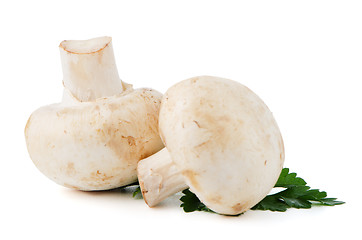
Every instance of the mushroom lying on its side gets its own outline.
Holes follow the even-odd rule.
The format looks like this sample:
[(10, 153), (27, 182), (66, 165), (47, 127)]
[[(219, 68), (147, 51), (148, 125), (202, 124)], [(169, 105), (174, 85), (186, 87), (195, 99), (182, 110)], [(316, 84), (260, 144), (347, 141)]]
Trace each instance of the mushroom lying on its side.
[(63, 102), (40, 108), (31, 115), (25, 127), (25, 136), (28, 150), (31, 158), (40, 171), (55, 182), (67, 187), (83, 190), (102, 190), (115, 188), (129, 184), (137, 180), (136, 166), (139, 160), (149, 156), (161, 149), (163, 145), (158, 134), (158, 114), (162, 95), (158, 92), (151, 89), (133, 89), (131, 85), (123, 83), (118, 76), (110, 37), (102, 37), (83, 41), (63, 41), (60, 45), (60, 50), (64, 77), (63, 81), (64, 89)]
[(274, 186), (282, 169), (284, 160), (284, 148), (282, 138), (277, 124), (268, 108), (258, 96), (242, 84), (230, 80), (208, 76), (190, 78), (171, 87), (164, 96), (161, 105), (159, 120), (159, 131), (166, 148), (138, 163), (138, 177), (144, 199), (149, 206), (154, 206), (170, 195), (189, 187), (207, 207), (218, 213), (232, 215), (244, 212), (252, 207), (265, 197)]

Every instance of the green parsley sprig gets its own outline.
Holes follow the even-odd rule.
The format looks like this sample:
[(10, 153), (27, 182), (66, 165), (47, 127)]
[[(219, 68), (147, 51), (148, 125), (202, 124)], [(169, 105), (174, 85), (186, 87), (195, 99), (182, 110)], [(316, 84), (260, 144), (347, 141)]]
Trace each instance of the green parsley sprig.
[[(307, 185), (306, 181), (299, 177), (298, 178), (296, 173), (290, 173), (288, 168), (284, 168), (282, 171), (274, 188), (284, 188), (281, 191), (267, 196), (252, 208), (250, 210), (266, 210), (283, 212), (290, 208), (303, 208), (307, 209), (315, 205), (332, 206), (346, 203), (338, 200), (335, 198), (327, 198), (327, 194), (325, 191), (321, 191), (317, 189), (312, 189)], [(182, 207), (185, 212), (201, 211), (215, 213), (199, 200), (197, 196), (188, 189), (182, 191), (183, 195), (180, 199), (181, 203), (180, 207)], [(139, 185), (133, 192), (133, 197), (138, 198), (142, 197)], [(134, 186), (139, 183), (134, 183), (129, 185)]]
[[(277, 182), (274, 188), (283, 188), (285, 189), (277, 193), (266, 196), (266, 197), (252, 208), (252, 210), (266, 210), (283, 212), (290, 208), (310, 208), (314, 205), (333, 206), (343, 204), (344, 202), (335, 200), (337, 198), (327, 198), (327, 193), (316, 189), (312, 189), (308, 186), (306, 186), (306, 182), (295, 173), (289, 173), (289, 168), (284, 168), (281, 173)], [(206, 207), (197, 197), (197, 196), (187, 189), (182, 192), (184, 195), (180, 199), (182, 203), (181, 206), (185, 212), (201, 211), (214, 212)]]

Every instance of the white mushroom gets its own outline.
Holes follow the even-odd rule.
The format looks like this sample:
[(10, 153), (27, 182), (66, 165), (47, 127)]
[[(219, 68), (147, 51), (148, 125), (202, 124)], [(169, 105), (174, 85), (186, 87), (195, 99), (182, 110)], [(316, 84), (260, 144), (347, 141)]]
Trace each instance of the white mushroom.
[(63, 78), (64, 93), (62, 102), (40, 108), (31, 115), (25, 127), (25, 136), (28, 150), (31, 158), (40, 171), (55, 182), (67, 187), (83, 190), (102, 190), (115, 188), (129, 184), (137, 180), (137, 163), (141, 159), (149, 156), (161, 149), (163, 145), (158, 133), (158, 114), (162, 95), (158, 92), (151, 89), (133, 89), (131, 85), (123, 83), (119, 78), (116, 66), (110, 37), (102, 37), (81, 41), (63, 41), (60, 45), (60, 50), (64, 79)]
[(143, 196), (147, 204), (152, 207), (170, 195), (189, 187), (207, 207), (221, 214), (234, 215), (244, 212), (254, 206), (268, 194), (275, 184), (282, 169), (284, 160), (284, 148), (281, 134), (272, 114), (268, 108), (258, 96), (246, 87), (237, 82), (215, 77), (203, 76), (185, 80), (171, 87), (164, 96), (161, 105), (159, 120), (159, 131), (166, 148), (138, 163), (138, 176)]

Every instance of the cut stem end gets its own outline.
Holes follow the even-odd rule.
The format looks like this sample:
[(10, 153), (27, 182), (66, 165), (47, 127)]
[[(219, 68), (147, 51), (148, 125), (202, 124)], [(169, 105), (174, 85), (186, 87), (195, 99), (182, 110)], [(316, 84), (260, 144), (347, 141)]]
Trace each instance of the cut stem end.
[(114, 56), (111, 39), (110, 37), (100, 37), (87, 40), (68, 40), (64, 41), (59, 45), (63, 72), (63, 84), (75, 98), (82, 102), (89, 101), (93, 101), (98, 98), (107, 97), (119, 94), (124, 91), (124, 87), (119, 77)]
[(180, 171), (176, 167), (173, 163), (170, 155), (167, 149), (165, 148), (149, 157), (140, 161), (137, 168), (138, 174), (138, 178), (144, 200), (149, 207), (155, 206), (168, 197), (178, 192), (188, 188)]

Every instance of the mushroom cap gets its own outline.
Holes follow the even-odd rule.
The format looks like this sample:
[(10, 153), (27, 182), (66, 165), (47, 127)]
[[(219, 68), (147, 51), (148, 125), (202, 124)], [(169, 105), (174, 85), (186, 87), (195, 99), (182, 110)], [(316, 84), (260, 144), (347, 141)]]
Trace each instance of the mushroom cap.
[(281, 134), (273, 115), (261, 99), (249, 89), (240, 83), (226, 79), (208, 76), (201, 76), (182, 81), (168, 89), (162, 100), (159, 119), (159, 129), (161, 137), (171, 156), (174, 163), (182, 173), (187, 184), (205, 205), (216, 212), (229, 215), (239, 214), (251, 208), (266, 196), (274, 186), (282, 169), (284, 160), (284, 148)]
[(67, 187), (82, 190), (103, 190), (115, 188), (129, 184), (137, 180), (137, 174), (136, 170), (138, 161), (159, 151), (163, 146), (158, 134), (158, 115), (162, 94), (151, 89), (130, 89), (118, 95), (105, 98), (100, 98), (92, 102), (73, 102), (69, 104), (62, 103), (49, 105), (38, 109), (31, 115), (25, 129), (25, 135), (29, 154), (34, 163), (41, 172), (57, 183)]

